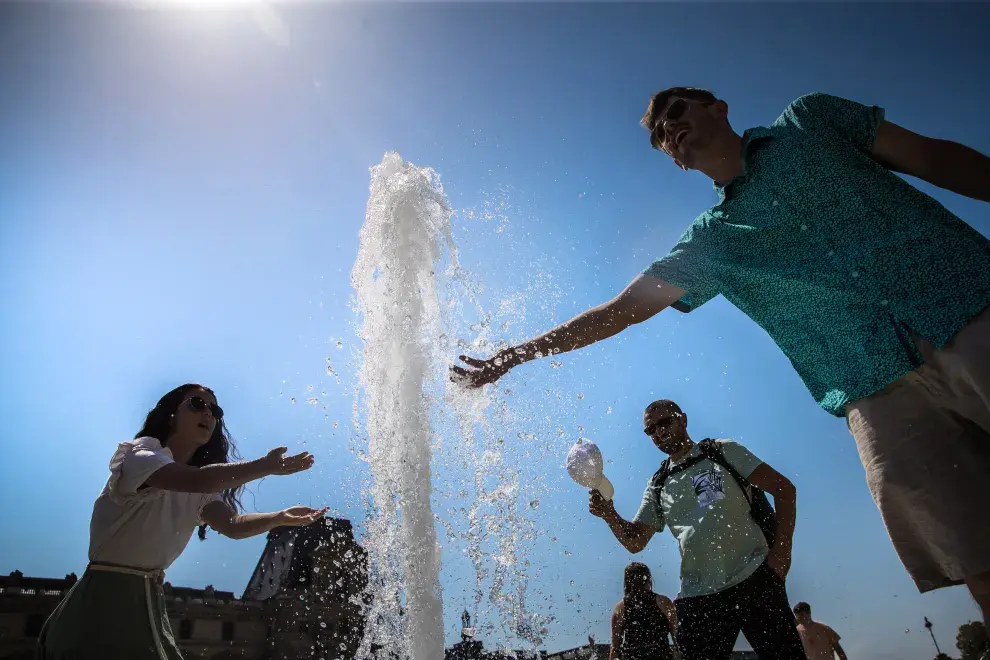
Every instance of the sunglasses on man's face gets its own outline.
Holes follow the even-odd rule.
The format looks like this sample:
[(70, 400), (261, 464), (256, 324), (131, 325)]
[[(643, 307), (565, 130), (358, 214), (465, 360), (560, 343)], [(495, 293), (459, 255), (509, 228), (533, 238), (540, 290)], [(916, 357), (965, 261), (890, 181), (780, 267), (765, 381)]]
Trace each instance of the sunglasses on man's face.
[(645, 434), (652, 437), (659, 429), (668, 427), (676, 418), (676, 415), (669, 415), (658, 420), (646, 426), (644, 429)]
[(196, 412), (202, 412), (208, 408), (214, 418), (219, 421), (223, 418), (223, 410), (219, 405), (207, 402), (205, 399), (199, 396), (194, 396), (189, 399), (189, 405), (190, 409)]
[(710, 102), (690, 101), (680, 98), (675, 98), (668, 106), (656, 124), (656, 129), (661, 146), (665, 147), (667, 139), (666, 132), (666, 123), (680, 120), (684, 115), (688, 109), (690, 103), (700, 104), (707, 107), (712, 104)]
[(688, 103), (685, 99), (677, 98), (670, 103), (658, 124), (662, 124), (668, 121), (678, 121), (684, 114), (688, 107)]

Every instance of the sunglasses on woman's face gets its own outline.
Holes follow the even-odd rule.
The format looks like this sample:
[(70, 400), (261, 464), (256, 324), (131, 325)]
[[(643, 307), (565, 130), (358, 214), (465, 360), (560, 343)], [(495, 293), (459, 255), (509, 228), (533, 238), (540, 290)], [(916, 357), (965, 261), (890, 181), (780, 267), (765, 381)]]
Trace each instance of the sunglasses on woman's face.
[(645, 434), (652, 437), (658, 429), (665, 428), (671, 424), (677, 416), (675, 415), (669, 415), (658, 420), (646, 426), (644, 429)]
[(203, 398), (199, 396), (194, 396), (189, 399), (189, 405), (190, 409), (196, 412), (202, 412), (208, 408), (215, 420), (221, 420), (224, 414), (222, 408), (218, 405), (213, 403), (209, 403)]

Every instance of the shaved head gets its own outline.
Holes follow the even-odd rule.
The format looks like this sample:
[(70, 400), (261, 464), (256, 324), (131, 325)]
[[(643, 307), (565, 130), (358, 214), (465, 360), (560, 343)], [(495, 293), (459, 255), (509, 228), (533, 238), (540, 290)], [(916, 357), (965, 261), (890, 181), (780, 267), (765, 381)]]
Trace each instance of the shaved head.
[(674, 401), (665, 399), (654, 401), (654, 402), (648, 405), (645, 411), (647, 415), (660, 413), (661, 414), (670, 414), (672, 413), (683, 414), (683, 412), (680, 408)]

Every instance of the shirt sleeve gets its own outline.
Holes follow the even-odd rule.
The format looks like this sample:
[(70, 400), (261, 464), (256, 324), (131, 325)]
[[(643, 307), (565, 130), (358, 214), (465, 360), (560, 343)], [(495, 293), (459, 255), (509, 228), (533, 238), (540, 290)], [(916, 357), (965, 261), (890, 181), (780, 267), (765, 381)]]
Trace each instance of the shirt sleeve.
[(872, 149), (877, 128), (884, 119), (885, 113), (883, 109), (877, 106), (868, 106), (843, 98), (822, 93), (813, 93), (798, 98), (784, 112), (784, 118), (806, 131), (827, 130), (839, 135), (860, 151), (869, 153)]
[(680, 238), (677, 243), (666, 256), (654, 262), (643, 274), (658, 278), (685, 290), (685, 295), (677, 302), (672, 305), (677, 310), (686, 313), (692, 311), (707, 302), (720, 293), (720, 283), (709, 243), (704, 237), (705, 232), (698, 220)]
[(199, 509), (199, 514), (198, 525), (206, 524), (202, 517), (203, 511), (207, 505), (217, 501), (223, 501), (221, 493), (208, 493), (203, 495)]
[(633, 518), (631, 522), (644, 524), (656, 529), (658, 531), (662, 531), (665, 526), (665, 522), (662, 510), (659, 505), (652, 478), (651, 478), (644, 493), (639, 509)]
[(718, 443), (723, 455), (728, 463), (744, 478), (748, 478), (763, 462), (742, 445), (736, 442), (729, 440), (719, 440)]
[(119, 500), (137, 495), (139, 489), (153, 473), (165, 465), (174, 462), (170, 451), (162, 447), (156, 438), (141, 438), (130, 442), (120, 443), (110, 463), (111, 476), (110, 481), (110, 494)]

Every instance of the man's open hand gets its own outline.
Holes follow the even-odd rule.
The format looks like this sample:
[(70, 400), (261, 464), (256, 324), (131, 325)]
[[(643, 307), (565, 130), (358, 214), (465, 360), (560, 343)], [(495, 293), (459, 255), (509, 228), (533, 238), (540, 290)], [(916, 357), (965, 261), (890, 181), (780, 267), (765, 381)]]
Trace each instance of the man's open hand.
[(494, 383), (514, 366), (509, 359), (500, 354), (486, 360), (482, 360), (462, 355), (458, 358), (467, 366), (455, 364), (450, 368), (450, 377), (452, 381), (462, 384), (470, 388), (479, 388), (487, 384)]

